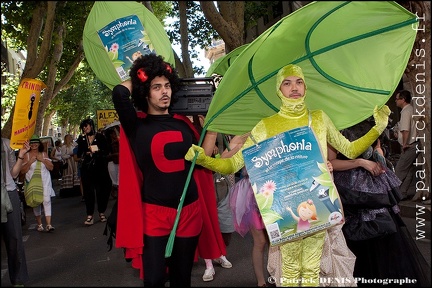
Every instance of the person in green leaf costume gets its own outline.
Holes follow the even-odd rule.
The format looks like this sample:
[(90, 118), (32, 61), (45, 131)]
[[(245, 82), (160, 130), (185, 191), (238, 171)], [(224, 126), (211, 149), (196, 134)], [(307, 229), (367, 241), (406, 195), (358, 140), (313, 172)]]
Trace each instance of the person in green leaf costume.
[[(313, 131), (320, 146), (323, 159), (327, 160), (327, 143), (348, 157), (354, 159), (364, 151), (374, 142), (387, 126), (390, 109), (385, 105), (380, 108), (375, 107), (373, 114), (376, 124), (363, 137), (351, 142), (342, 135), (323, 110), (308, 110), (305, 101), (307, 88), (302, 70), (298, 65), (289, 64), (280, 69), (276, 78), (276, 92), (282, 103), (279, 112), (269, 117), (263, 119), (252, 129), (251, 134), (241, 149), (230, 158), (213, 158), (206, 155), (203, 148), (193, 144), (185, 156), (186, 160), (193, 161), (197, 152), (196, 164), (200, 165), (217, 172), (224, 174), (230, 174), (239, 171), (244, 165), (242, 150), (264, 140), (289, 130), (300, 127), (309, 126)], [(276, 265), (279, 272), (274, 275), (277, 284), (285, 286), (306, 286), (317, 287), (319, 283), (321, 258), (326, 234), (325, 230), (296, 241), (286, 243), (277, 247), (280, 252), (280, 264)]]

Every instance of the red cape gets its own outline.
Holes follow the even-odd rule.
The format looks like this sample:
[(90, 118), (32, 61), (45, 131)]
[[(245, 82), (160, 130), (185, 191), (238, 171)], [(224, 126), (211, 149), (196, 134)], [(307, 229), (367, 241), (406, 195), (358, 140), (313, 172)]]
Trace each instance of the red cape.
[[(143, 278), (142, 260), (143, 246), (143, 207), (141, 199), (141, 189), (143, 178), (125, 133), (120, 125), (119, 179), (118, 209), (116, 237), (115, 246), (118, 248), (125, 248), (125, 258), (132, 259), (132, 266), (141, 270), (140, 277)], [(205, 169), (194, 169), (193, 176), (197, 184), (198, 191), (203, 220), (203, 228), (199, 240), (197, 252), (200, 257), (207, 259), (214, 259), (226, 254), (226, 249), (219, 226), (215, 193), (215, 189), (211, 170)], [(200, 136), (189, 119), (185, 116), (175, 114), (174, 118), (182, 120), (186, 122), (194, 132), (197, 140)], [(137, 112), (138, 117), (144, 118), (146, 114), (142, 112)]]

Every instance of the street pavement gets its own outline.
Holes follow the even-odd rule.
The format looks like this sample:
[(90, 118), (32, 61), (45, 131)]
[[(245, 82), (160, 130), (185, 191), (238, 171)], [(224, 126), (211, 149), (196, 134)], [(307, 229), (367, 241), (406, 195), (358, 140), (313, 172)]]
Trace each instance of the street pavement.
[[(52, 203), (53, 210), (52, 217), (52, 223), (57, 230), (50, 232), (38, 232), (31, 208), (27, 208), (27, 222), (22, 228), (30, 279), (26, 286), (31, 287), (144, 287), (139, 277), (139, 271), (131, 267), (130, 263), (125, 262), (122, 249), (115, 248), (108, 252), (107, 236), (103, 235), (105, 224), (98, 221), (97, 215), (95, 215), (95, 224), (87, 228), (84, 224), (86, 216), (84, 203), (79, 196), (64, 198), (54, 197)], [(204, 260), (200, 259), (194, 266), (192, 274), (192, 287), (256, 287), (256, 282), (251, 261), (252, 239), (249, 233), (243, 238), (238, 233), (233, 233), (231, 242), (227, 249), (227, 258), (233, 265), (231, 269), (226, 269), (215, 263), (214, 265), (216, 273), (213, 281), (203, 282), (202, 278), (205, 268)], [(424, 205), (419, 202), (411, 202), (407, 203), (401, 203), (403, 216), (409, 215), (403, 218), (418, 246), (430, 265), (431, 261), (430, 234), (430, 205)], [(1, 257), (1, 287), (11, 287), (7, 270), (7, 259), (3, 243)], [(110, 198), (107, 214), (110, 212), (115, 200)], [(58, 194), (58, 183), (54, 182), (54, 187)]]

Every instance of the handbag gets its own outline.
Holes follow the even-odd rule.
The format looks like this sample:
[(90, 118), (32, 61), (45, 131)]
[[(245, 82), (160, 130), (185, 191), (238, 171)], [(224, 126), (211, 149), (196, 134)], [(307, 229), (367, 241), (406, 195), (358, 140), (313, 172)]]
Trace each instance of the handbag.
[(391, 213), (388, 208), (382, 208), (380, 209), (361, 209), (357, 214), (350, 217), (346, 217), (346, 222), (342, 228), (346, 239), (353, 241), (361, 241), (380, 237), (392, 234), (397, 232), (396, 224), (390, 213)]
[(6, 187), (6, 162), (5, 158), (6, 153), (3, 145), (3, 141), (2, 139), (1, 148), (1, 170), (2, 174), (1, 193), (1, 223), (3, 223), (7, 222), (7, 214), (13, 211), (13, 207)]
[(25, 189), (24, 193), (26, 204), (31, 207), (36, 207), (43, 203), (43, 184), (41, 174), (41, 162), (37, 161), (35, 170), (34, 171), (33, 175), (29, 182), (26, 181)]
[(233, 233), (235, 230), (233, 221), (232, 217), (232, 213), (229, 204), (229, 198), (230, 192), (232, 185), (228, 178), (232, 175), (222, 175), (216, 171), (213, 175), (213, 178), (215, 187), (217, 206), (218, 217), (220, 229), (222, 233)]
[(61, 169), (63, 170), (68, 168), (68, 163), (65, 159), (64, 162), (62, 164)]
[(1, 223), (3, 223), (7, 222), (7, 214), (12, 212), (13, 211), (13, 207), (10, 199), (9, 194), (3, 184), (2, 182), (1, 193)]
[(213, 172), (213, 179), (215, 187), (216, 195), (216, 200), (218, 204), (225, 198), (226, 198), (232, 185), (231, 184), (227, 177), (228, 176), (224, 176), (217, 172)]
[(108, 216), (105, 228), (103, 234), (104, 235), (108, 236), (107, 244), (109, 245), (108, 251), (111, 251), (113, 246), (113, 239), (116, 238), (117, 219), (118, 209), (118, 199), (117, 199), (114, 204), (111, 211), (110, 215)]
[(62, 177), (62, 162), (60, 161), (53, 161), (53, 169), (49, 171), (52, 179), (61, 179)]
[(81, 167), (82, 169), (89, 170), (94, 170), (92, 169), (96, 167), (96, 157), (86, 157), (82, 162)]

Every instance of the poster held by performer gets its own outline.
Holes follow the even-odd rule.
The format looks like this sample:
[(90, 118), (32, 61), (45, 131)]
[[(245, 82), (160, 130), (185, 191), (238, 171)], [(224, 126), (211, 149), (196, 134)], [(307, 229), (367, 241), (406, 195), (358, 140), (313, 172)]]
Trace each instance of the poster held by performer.
[(335, 187), (320, 148), (311, 127), (300, 127), (277, 135), (254, 145), (243, 150), (245, 163), (255, 195), (270, 241), (271, 246), (279, 245), (289, 241), (294, 241), (331, 227), (342, 222), (344, 218), (338, 193)]

